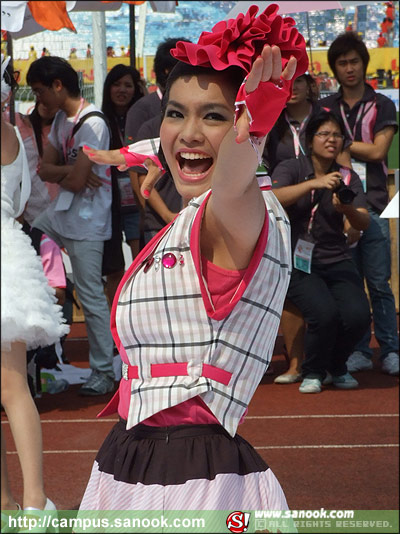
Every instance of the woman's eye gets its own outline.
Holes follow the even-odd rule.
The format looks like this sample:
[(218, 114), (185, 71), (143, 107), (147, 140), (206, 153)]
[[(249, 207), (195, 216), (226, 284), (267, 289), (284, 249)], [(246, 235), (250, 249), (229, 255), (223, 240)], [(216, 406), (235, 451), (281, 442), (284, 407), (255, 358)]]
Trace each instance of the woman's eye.
[(226, 121), (227, 119), (222, 114), (214, 112), (209, 112), (205, 117), (205, 119), (216, 121)]
[(175, 118), (181, 118), (183, 117), (182, 113), (176, 110), (172, 109), (166, 111), (166, 117)]

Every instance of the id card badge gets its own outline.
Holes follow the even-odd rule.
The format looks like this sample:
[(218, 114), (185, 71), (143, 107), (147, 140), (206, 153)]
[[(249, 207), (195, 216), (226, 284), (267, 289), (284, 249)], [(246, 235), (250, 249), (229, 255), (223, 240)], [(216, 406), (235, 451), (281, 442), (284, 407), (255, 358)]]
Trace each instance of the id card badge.
[(353, 170), (357, 173), (361, 181), (364, 193), (368, 192), (367, 191), (367, 166), (365, 162), (355, 161), (357, 160), (352, 159), (351, 161)]
[(299, 270), (309, 274), (311, 273), (312, 255), (315, 244), (313, 243), (299, 238), (296, 244), (294, 252), (294, 267)]
[(129, 175), (127, 176), (118, 176), (118, 184), (120, 193), (121, 205), (123, 207), (127, 207), (136, 206), (135, 196), (133, 192)]

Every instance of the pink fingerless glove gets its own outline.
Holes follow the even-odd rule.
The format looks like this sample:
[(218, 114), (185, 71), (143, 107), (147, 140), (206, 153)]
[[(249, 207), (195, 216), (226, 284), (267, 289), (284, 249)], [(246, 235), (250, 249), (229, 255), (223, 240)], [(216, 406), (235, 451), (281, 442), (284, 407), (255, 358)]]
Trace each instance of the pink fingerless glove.
[(235, 103), (235, 126), (242, 110), (242, 106), (245, 106), (250, 122), (250, 134), (255, 137), (261, 138), (267, 135), (274, 125), (278, 118), (291, 94), (291, 88), (292, 82), (281, 79), (280, 84), (277, 85), (270, 81), (260, 83), (255, 91), (247, 93), (245, 88), (246, 78), (239, 89)]
[(141, 154), (129, 151), (129, 145), (124, 147), (120, 148), (120, 152), (124, 157), (127, 167), (138, 166), (142, 166), (146, 168), (143, 162), (147, 159), (151, 159), (161, 170), (164, 170), (162, 165), (158, 157), (154, 155), (146, 154)]

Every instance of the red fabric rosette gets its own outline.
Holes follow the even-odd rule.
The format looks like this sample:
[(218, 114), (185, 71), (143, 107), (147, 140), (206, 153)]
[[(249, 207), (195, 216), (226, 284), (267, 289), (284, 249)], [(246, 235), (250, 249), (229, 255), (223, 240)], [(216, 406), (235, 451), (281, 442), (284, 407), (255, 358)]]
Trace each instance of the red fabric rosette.
[(238, 116), (242, 105), (246, 106), (250, 121), (250, 133), (255, 136), (261, 137), (267, 134), (275, 123), (291, 94), (294, 79), (306, 72), (308, 65), (305, 40), (295, 27), (295, 21), (290, 17), (283, 18), (277, 14), (279, 6), (271, 3), (257, 18), (258, 7), (254, 5), (250, 6), (246, 14), (239, 14), (236, 19), (231, 19), (217, 23), (210, 32), (202, 32), (197, 44), (179, 41), (171, 53), (177, 60), (197, 66), (211, 67), (219, 71), (226, 69), (231, 66), (241, 67), (248, 75), (254, 62), (260, 55), (266, 44), (279, 46), (281, 53), (283, 70), (292, 55), (297, 59), (296, 73), (291, 81), (281, 80), (281, 87), (277, 86), (271, 82), (262, 82), (254, 92), (247, 94), (243, 84), (236, 98), (236, 119)]
[(308, 65), (308, 60), (304, 38), (294, 26), (296, 22), (290, 17), (283, 18), (277, 14), (279, 6), (271, 3), (257, 18), (258, 7), (254, 5), (250, 6), (246, 14), (240, 13), (237, 18), (219, 22), (213, 27), (211, 32), (202, 32), (197, 44), (179, 41), (170, 53), (178, 60), (189, 64), (213, 68), (219, 71), (234, 65), (240, 67), (248, 74), (255, 60), (261, 53), (265, 44), (276, 45), (280, 48), (282, 57), (282, 68), (286, 66), (287, 61), (293, 56), (297, 59), (296, 77), (306, 72)]

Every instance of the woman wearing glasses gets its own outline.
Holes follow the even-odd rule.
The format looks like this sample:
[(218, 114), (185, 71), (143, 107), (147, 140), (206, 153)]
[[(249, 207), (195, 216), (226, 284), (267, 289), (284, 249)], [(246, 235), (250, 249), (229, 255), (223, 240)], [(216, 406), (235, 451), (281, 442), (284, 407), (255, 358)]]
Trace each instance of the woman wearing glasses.
[(355, 229), (364, 230), (369, 226), (369, 216), (361, 182), (357, 174), (350, 169), (339, 165), (336, 160), (343, 148), (344, 133), (335, 116), (326, 111), (322, 111), (311, 119), (306, 128), (306, 141), (310, 155), (284, 161), (277, 165), (272, 175), (275, 194), (287, 211), (290, 220), (293, 257), (293, 270), (287, 297), (301, 312), (307, 324), (305, 343), (305, 359), (302, 365), (302, 382), (299, 389), (301, 393), (319, 393), (323, 384), (331, 383), (340, 389), (351, 389), (358, 386), (357, 381), (347, 372), (346, 361), (356, 343), (361, 339), (370, 321), (369, 307), (362, 282), (353, 264), (344, 232), (344, 216)]

